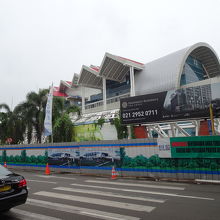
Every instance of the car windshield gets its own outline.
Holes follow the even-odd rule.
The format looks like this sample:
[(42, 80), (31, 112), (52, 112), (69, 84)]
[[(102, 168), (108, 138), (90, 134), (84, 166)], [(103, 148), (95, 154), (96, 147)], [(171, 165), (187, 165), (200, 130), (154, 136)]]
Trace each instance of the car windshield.
[(11, 172), (7, 169), (1, 165), (0, 166), (0, 176), (2, 176), (7, 175), (13, 173)]

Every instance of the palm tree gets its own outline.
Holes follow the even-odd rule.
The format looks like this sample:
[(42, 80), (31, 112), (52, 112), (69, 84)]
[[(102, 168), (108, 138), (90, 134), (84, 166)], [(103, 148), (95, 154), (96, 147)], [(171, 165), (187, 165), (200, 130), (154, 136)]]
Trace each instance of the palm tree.
[(30, 103), (26, 102), (22, 102), (16, 106), (14, 112), (15, 110), (16, 115), (20, 116), (21, 117), (26, 129), (25, 129), (27, 133), (27, 137), (28, 143), (31, 143), (33, 131), (33, 114), (34, 110), (32, 105)]
[(0, 105), (0, 110), (5, 110), (2, 112), (0, 112), (0, 138), (2, 143), (5, 143), (7, 138), (12, 138), (12, 143), (16, 144), (23, 141), (24, 140), (23, 133), (24, 135), (25, 126), (22, 119), (19, 115), (17, 115), (15, 111), (12, 111), (8, 105), (4, 103), (3, 103), (1, 104)]
[(39, 90), (38, 94), (34, 92), (30, 92), (27, 96), (27, 102), (32, 106), (33, 116), (33, 124), (36, 131), (36, 134), (38, 143), (41, 143), (41, 139), (44, 127), (45, 109), (47, 101), (47, 99), (48, 89), (41, 89), (43, 90)]
[(44, 127), (45, 108), (46, 106), (47, 99), (48, 89), (40, 89), (38, 93), (34, 92), (32, 92), (28, 93), (26, 97), (26, 101), (18, 105), (15, 109), (16, 113), (22, 117), (26, 125), (27, 130), (28, 134), (28, 141), (30, 141), (32, 136), (33, 128), (35, 129), (36, 133), (37, 142), (41, 144), (41, 139)]

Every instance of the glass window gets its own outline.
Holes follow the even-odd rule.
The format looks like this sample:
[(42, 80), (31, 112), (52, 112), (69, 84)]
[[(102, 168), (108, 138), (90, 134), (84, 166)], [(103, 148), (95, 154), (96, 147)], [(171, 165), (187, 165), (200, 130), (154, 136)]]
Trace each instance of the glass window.
[(191, 56), (189, 56), (186, 61), (184, 66), (183, 71), (181, 76), (180, 85), (185, 85), (191, 83), (196, 82), (207, 79), (208, 77), (205, 71), (201, 62), (195, 58), (194, 58)]

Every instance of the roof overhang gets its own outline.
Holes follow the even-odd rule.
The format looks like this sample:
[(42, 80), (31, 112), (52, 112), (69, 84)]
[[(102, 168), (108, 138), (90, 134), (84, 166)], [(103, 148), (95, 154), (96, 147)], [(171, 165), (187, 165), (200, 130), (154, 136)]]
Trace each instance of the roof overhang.
[(81, 69), (79, 78), (78, 83), (80, 85), (86, 87), (98, 89), (102, 89), (103, 85), (102, 80), (102, 78), (103, 77), (99, 76), (99, 72), (93, 68), (91, 68), (87, 66), (83, 65)]
[(60, 91), (60, 87), (55, 87), (54, 85), (53, 90), (53, 96), (58, 97), (67, 97), (67, 94), (63, 92)]
[(144, 68), (144, 64), (125, 58), (118, 56), (113, 55), (108, 53), (105, 53), (99, 72), (99, 75), (106, 78), (107, 79), (122, 82), (129, 70), (129, 67), (132, 67), (137, 70), (141, 70)]
[(61, 92), (65, 92), (67, 88), (71, 88), (71, 86), (72, 82), (68, 81), (65, 81), (61, 80), (60, 83), (59, 91)]
[(71, 85), (72, 89), (74, 87), (77, 87), (78, 86), (79, 74), (75, 73), (74, 74)]

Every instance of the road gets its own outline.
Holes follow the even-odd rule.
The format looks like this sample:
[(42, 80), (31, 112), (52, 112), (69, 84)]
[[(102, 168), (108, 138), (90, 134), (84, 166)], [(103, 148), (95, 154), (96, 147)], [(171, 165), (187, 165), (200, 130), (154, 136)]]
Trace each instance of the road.
[(145, 181), (147, 180), (123, 179), (112, 180), (109, 178), (99, 178), (92, 176), (83, 176), (72, 174), (53, 174), (49, 176), (45, 175), (41, 172), (36, 172), (19, 171), (18, 173), (23, 175), (27, 179), (29, 191), (29, 195), (27, 203), (12, 209), (7, 213), (0, 215), (0, 219), (5, 220), (44, 220), (58, 220), (62, 219), (67, 220), (85, 220), (89, 219), (93, 220), (97, 219), (118, 220), (136, 220), (141, 219), (156, 220), (161, 219), (166, 220), (216, 220), (220, 219), (220, 185), (203, 184), (199, 185), (197, 184)]

